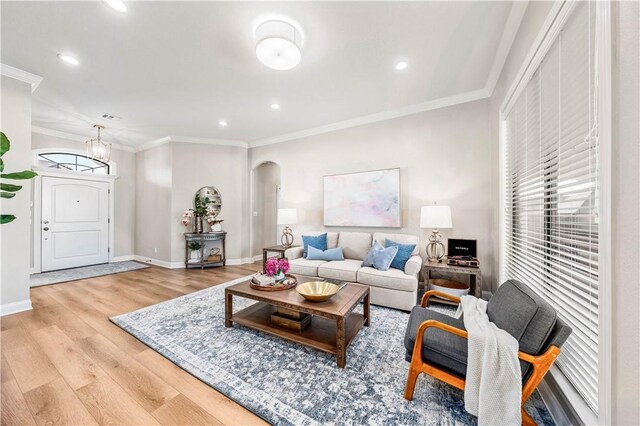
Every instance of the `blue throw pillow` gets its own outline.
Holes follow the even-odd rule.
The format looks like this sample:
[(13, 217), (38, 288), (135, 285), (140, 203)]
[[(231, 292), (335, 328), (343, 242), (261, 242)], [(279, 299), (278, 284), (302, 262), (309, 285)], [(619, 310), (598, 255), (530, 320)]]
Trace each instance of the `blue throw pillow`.
[(391, 264), (398, 251), (398, 247), (396, 246), (385, 248), (376, 240), (364, 260), (362, 265), (372, 267), (378, 270), (383, 271), (387, 271)]
[(329, 249), (323, 251), (314, 247), (310, 245), (308, 247), (308, 254), (306, 259), (311, 260), (320, 260), (333, 261), (344, 260), (343, 249), (340, 247)]
[(327, 249), (327, 234), (326, 233), (316, 236), (302, 236), (304, 252), (303, 253), (304, 258), (307, 258), (308, 246), (312, 246), (318, 249), (323, 251)]
[(401, 244), (385, 238), (385, 247), (397, 246), (398, 250), (396, 255), (391, 264), (391, 268), (399, 269), (404, 271), (405, 266), (416, 246), (415, 244)]

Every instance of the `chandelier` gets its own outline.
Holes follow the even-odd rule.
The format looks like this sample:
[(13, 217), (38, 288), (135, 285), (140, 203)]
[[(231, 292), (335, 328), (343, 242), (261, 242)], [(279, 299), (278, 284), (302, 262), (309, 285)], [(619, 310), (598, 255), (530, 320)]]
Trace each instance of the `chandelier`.
[(101, 130), (105, 127), (96, 123), (93, 127), (97, 129), (97, 139), (91, 139), (86, 141), (87, 156), (90, 158), (101, 162), (108, 163), (110, 159), (111, 145), (110, 143), (106, 143), (101, 140)]

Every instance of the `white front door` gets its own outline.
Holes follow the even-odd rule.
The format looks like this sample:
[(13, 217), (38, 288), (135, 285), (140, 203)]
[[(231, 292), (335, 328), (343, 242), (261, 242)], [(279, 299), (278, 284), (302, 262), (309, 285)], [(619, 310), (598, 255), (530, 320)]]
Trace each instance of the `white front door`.
[(97, 264), (109, 262), (109, 229), (108, 216), (109, 208), (108, 183), (87, 180), (68, 178), (48, 177), (44, 176), (42, 180), (42, 271), (48, 271)]

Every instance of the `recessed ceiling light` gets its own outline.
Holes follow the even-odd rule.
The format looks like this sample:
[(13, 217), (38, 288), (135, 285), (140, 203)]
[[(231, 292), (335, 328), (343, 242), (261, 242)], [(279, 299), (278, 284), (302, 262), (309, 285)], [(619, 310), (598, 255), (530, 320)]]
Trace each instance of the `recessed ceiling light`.
[(280, 105), (275, 103), (273, 103), (272, 105), (271, 103), (271, 108), (275, 110), (276, 110), (280, 109)]
[(226, 127), (228, 123), (227, 122), (222, 120), (223, 121), (219, 121), (219, 123), (218, 123), (220, 127)]
[(105, 0), (108, 5), (117, 11), (122, 12), (126, 12), (127, 8), (123, 1), (119, 0)]
[(79, 65), (79, 61), (74, 57), (66, 54), (62, 54), (60, 53), (57, 55), (59, 59), (69, 64), (74, 65)]
[(272, 69), (279, 70), (289, 70), (297, 66), (301, 59), (301, 50), (302, 38), (300, 32), (292, 25), (287, 22), (280, 20), (269, 20), (261, 24), (257, 27), (255, 32), (256, 46), (256, 54), (259, 60), (266, 66)]
[(401, 61), (402, 62), (398, 62), (395, 66), (395, 69), (399, 71), (406, 69), (408, 65), (407, 62)]

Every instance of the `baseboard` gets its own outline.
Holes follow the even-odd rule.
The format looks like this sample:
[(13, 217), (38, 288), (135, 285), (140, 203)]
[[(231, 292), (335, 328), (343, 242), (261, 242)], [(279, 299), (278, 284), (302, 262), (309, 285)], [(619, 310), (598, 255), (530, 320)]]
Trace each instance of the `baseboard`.
[(226, 265), (231, 265), (229, 266), (237, 265), (253, 263), (255, 260), (252, 259), (254, 258), (242, 258), (240, 259), (229, 259), (226, 261)]
[(32, 305), (30, 299), (25, 300), (1, 305), (0, 306), (0, 316), (3, 316), (25, 311), (32, 310)]
[(184, 262), (169, 262), (161, 260), (138, 255), (134, 255), (133, 260), (141, 262), (158, 266), (169, 269), (179, 269), (184, 268)]
[(119, 262), (136, 260), (134, 255), (126, 255), (124, 256), (118, 256), (114, 257), (112, 261), (115, 262)]

